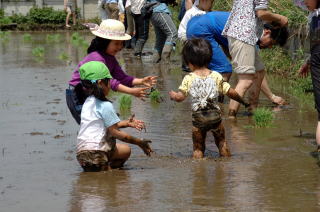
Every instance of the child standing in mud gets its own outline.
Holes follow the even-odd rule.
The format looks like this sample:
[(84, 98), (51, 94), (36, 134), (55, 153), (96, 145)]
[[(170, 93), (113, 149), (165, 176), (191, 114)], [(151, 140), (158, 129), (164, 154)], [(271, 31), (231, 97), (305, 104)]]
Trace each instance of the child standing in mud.
[[(157, 81), (155, 76), (149, 76), (141, 78), (137, 78), (127, 75), (122, 69), (116, 59), (116, 54), (121, 51), (125, 40), (131, 39), (131, 36), (125, 33), (125, 28), (122, 22), (112, 19), (102, 20), (101, 25), (91, 24), (89, 26), (91, 31), (96, 37), (92, 41), (87, 51), (88, 55), (79, 63), (72, 75), (72, 78), (69, 82), (69, 87), (66, 91), (66, 99), (68, 107), (72, 115), (79, 125), (80, 123), (80, 115), (82, 106), (85, 99), (84, 97), (80, 98), (75, 94), (74, 89), (80, 82), (79, 67), (88, 62), (93, 61), (99, 61), (105, 64), (108, 68), (113, 78), (110, 80), (111, 90), (118, 91), (142, 98), (146, 96), (146, 90), (153, 86)], [(143, 85), (147, 87), (133, 87), (137, 85)]]
[(128, 120), (121, 121), (115, 112), (111, 102), (105, 97), (109, 94), (111, 75), (105, 64), (96, 61), (92, 61), (82, 65), (79, 69), (81, 81), (81, 86), (85, 89), (77, 89), (77, 96), (85, 95), (88, 96), (85, 101), (81, 114), (81, 121), (80, 128), (77, 139), (77, 159), (84, 171), (104, 171), (110, 168), (118, 168), (123, 166), (123, 165), (130, 156), (131, 150), (128, 145), (116, 143), (116, 138), (124, 142), (134, 144), (140, 147), (148, 157), (152, 151), (149, 145), (150, 140), (140, 139), (134, 137), (124, 132), (119, 130), (119, 128), (131, 127), (141, 131), (144, 127), (144, 121), (137, 120), (132, 117)]
[(229, 83), (224, 81), (222, 75), (215, 71), (213, 71), (207, 68), (208, 64), (210, 63), (213, 52), (210, 43), (206, 40), (202, 38), (193, 38), (185, 42), (182, 52), (183, 60), (188, 66), (192, 72), (185, 76), (179, 88), (179, 92), (169, 91), (170, 99), (179, 102), (184, 101), (189, 94), (192, 99), (192, 118), (193, 158), (197, 159), (204, 158), (206, 133), (211, 130), (215, 139), (216, 146), (218, 147), (220, 156), (229, 157), (230, 153), (225, 137), (225, 132), (221, 117), (221, 110), (218, 104), (218, 98), (219, 94), (224, 94), (248, 107), (250, 105), (244, 101), (235, 90), (230, 87)]

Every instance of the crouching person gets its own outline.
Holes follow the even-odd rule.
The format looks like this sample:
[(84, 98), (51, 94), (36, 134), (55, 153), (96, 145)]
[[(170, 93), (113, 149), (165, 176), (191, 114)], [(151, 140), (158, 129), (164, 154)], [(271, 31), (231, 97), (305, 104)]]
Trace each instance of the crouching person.
[(152, 151), (151, 147), (149, 146), (150, 140), (138, 139), (120, 130), (120, 128), (131, 127), (141, 131), (144, 127), (144, 122), (133, 118), (127, 120), (121, 121), (115, 111), (111, 102), (105, 97), (109, 94), (111, 74), (105, 64), (95, 61), (84, 63), (79, 69), (81, 81), (76, 87), (75, 91), (78, 97), (84, 96), (88, 96), (86, 99), (82, 109), (80, 128), (77, 139), (77, 159), (84, 171), (103, 171), (112, 168), (118, 168), (123, 166), (130, 156), (131, 150), (127, 144), (122, 144), (116, 143), (116, 138), (124, 142), (137, 145), (142, 149), (148, 157)]

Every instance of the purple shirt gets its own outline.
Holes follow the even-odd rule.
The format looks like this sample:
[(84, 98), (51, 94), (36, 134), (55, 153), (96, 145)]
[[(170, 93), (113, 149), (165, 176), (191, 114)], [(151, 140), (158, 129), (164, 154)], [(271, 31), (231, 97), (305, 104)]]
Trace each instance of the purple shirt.
[(93, 61), (99, 61), (105, 64), (108, 68), (113, 78), (113, 79), (110, 80), (111, 89), (115, 91), (116, 91), (120, 83), (121, 84), (122, 84), (129, 87), (133, 87), (133, 84), (132, 84), (134, 77), (127, 75), (122, 69), (114, 56), (109, 55), (95, 51), (87, 55), (78, 65), (76, 69), (72, 74), (72, 78), (69, 82), (70, 85), (75, 86), (80, 83), (80, 77), (79, 70), (80, 66), (88, 62)]

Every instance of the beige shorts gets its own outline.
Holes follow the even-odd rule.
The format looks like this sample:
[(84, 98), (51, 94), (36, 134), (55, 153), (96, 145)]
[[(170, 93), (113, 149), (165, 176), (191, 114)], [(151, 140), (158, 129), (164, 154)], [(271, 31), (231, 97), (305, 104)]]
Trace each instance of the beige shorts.
[(265, 69), (265, 67), (260, 56), (259, 55), (259, 51), (256, 47), (255, 45), (250, 45), (242, 41), (235, 39), (231, 37), (228, 37), (229, 49), (230, 54), (232, 58), (232, 64), (234, 72), (238, 74), (253, 74), (257, 71), (261, 71)]

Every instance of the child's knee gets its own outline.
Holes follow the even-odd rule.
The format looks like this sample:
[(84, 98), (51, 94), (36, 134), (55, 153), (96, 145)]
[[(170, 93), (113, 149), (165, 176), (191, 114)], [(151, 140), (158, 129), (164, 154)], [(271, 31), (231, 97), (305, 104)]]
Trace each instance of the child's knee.
[(118, 144), (117, 142), (116, 146), (117, 150), (116, 148), (116, 152), (115, 156), (117, 160), (118, 159), (126, 160), (130, 157), (131, 153), (131, 149), (129, 145), (125, 144)]

